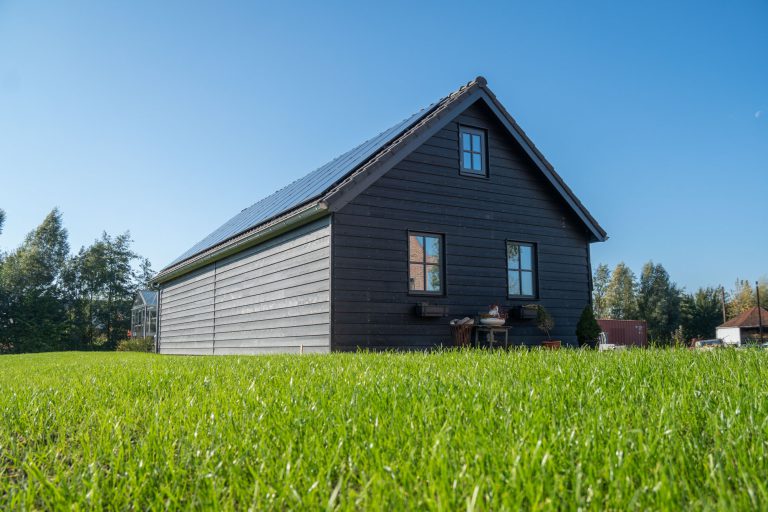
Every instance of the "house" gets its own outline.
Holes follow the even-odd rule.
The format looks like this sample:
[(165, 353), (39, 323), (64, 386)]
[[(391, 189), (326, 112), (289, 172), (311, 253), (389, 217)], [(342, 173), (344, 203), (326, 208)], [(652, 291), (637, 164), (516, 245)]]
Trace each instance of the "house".
[[(485, 78), (479, 77), (454, 92), (234, 216), (159, 272), (159, 352), (171, 354), (230, 354), (278, 352), (321, 352), (363, 349), (423, 349), (450, 343), (448, 320), (486, 310), (489, 304), (499, 304), (513, 312), (525, 304), (543, 304), (557, 321), (551, 336), (576, 346), (575, 326), (591, 295), (590, 243), (604, 241), (608, 236), (488, 88)], [(544, 338), (531, 322), (511, 320), (511, 342), (535, 344)]]
[(157, 324), (157, 314), (158, 292), (147, 290), (139, 290), (136, 294), (132, 308), (131, 315), (131, 337), (134, 338), (138, 337), (142, 338), (155, 336)]
[(716, 328), (716, 337), (723, 340), (725, 344), (740, 346), (744, 342), (748, 340), (757, 340), (760, 333), (760, 319), (762, 319), (763, 332), (768, 334), (768, 310), (756, 306), (731, 319)]

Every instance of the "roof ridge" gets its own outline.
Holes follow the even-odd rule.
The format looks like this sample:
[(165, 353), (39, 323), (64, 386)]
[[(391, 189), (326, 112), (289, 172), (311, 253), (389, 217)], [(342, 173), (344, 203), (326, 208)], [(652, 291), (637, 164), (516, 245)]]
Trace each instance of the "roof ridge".
[(717, 327), (755, 327), (759, 325), (760, 316), (763, 320), (765, 328), (768, 329), (768, 310), (762, 307), (755, 305), (720, 325)]
[(211, 258), (226, 248), (256, 234), (277, 222), (284, 222), (298, 216), (308, 217), (305, 212), (312, 208), (325, 210), (345, 204), (346, 197), (363, 188), (381, 172), (386, 172), (387, 161), (399, 152), (409, 148), (409, 144), (438, 126), (444, 116), (449, 116), (453, 108), (475, 98), (483, 98), (522, 145), (537, 165), (600, 241), (605, 240), (605, 232), (585, 207), (487, 86), (487, 80), (482, 76), (478, 76), (431, 104), (420, 109), (416, 113), (354, 147), (248, 206), (198, 242), (161, 270), (157, 277), (165, 276), (198, 263), (201, 258)]

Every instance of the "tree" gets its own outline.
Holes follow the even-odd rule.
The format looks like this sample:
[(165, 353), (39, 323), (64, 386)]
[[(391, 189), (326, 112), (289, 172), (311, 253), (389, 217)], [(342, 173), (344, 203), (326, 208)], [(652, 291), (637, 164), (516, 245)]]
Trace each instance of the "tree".
[(722, 323), (722, 309), (720, 288), (699, 288), (695, 293), (683, 295), (681, 299), (680, 312), (680, 321), (685, 339), (698, 338), (710, 338), (715, 335), (716, 327)]
[(137, 285), (132, 267), (133, 260), (137, 259), (138, 255), (131, 250), (130, 245), (132, 241), (128, 232), (112, 238), (104, 232), (102, 240), (106, 247), (106, 264), (105, 313), (104, 320), (105, 324), (107, 341), (111, 344), (116, 344), (130, 328), (130, 311)]
[(675, 284), (670, 281), (669, 275), (662, 265), (650, 261), (643, 266), (638, 290), (638, 317), (648, 323), (648, 333), (651, 339), (658, 340), (669, 339), (679, 325), (680, 315), (680, 291)]
[[(757, 300), (754, 282), (747, 280), (737, 279), (733, 291), (729, 294), (729, 299), (727, 303), (727, 315), (729, 319), (733, 318), (744, 312), (749, 310), (757, 305)], [(760, 292), (761, 305), (764, 309), (768, 303), (768, 277), (764, 276), (758, 280), (757, 285)]]
[(101, 305), (101, 298), (107, 273), (106, 264), (106, 249), (103, 242), (96, 240), (89, 248), (82, 247), (78, 253), (68, 261), (63, 274), (63, 281), (68, 303), (70, 326), (70, 337), (74, 343), (80, 343), (92, 348), (97, 345), (99, 329), (98, 317)]
[(153, 289), (152, 280), (155, 276), (155, 272), (152, 268), (150, 260), (146, 258), (141, 258), (139, 265), (139, 269), (136, 275), (137, 283), (140, 289)]
[(543, 305), (537, 305), (537, 310), (536, 325), (541, 331), (546, 333), (548, 341), (550, 338), (550, 332), (555, 327), (555, 323), (553, 318)]
[(727, 314), (729, 319), (733, 318), (750, 309), (756, 305), (756, 297), (751, 283), (746, 280), (737, 279), (733, 290), (730, 295), (730, 299), (727, 304)]
[(637, 319), (637, 313), (636, 283), (634, 273), (621, 261), (615, 268), (611, 276), (605, 295), (605, 305), (608, 316), (613, 319)]
[(601, 329), (595, 318), (592, 308), (588, 306), (584, 308), (577, 324), (576, 333), (580, 346), (594, 344), (600, 335)]
[(83, 340), (90, 346), (103, 346), (110, 348), (123, 337), (130, 327), (130, 312), (135, 293), (152, 276), (151, 265), (147, 259), (141, 259), (138, 272), (134, 271), (133, 264), (139, 257), (132, 251), (130, 233), (125, 233), (114, 237), (105, 233), (90, 246), (82, 249), (73, 257), (65, 273), (68, 292), (68, 298), (71, 305), (70, 318), (73, 338)]
[(27, 236), (21, 245), (4, 259), (0, 258), (0, 351), (24, 352), (98, 347), (111, 348), (129, 330), (131, 308), (135, 292), (150, 280), (153, 274), (150, 262), (133, 253), (129, 232), (113, 237), (105, 233), (90, 246), (81, 248), (76, 255), (70, 257), (67, 236), (60, 212), (55, 208), (36, 229)]
[(603, 264), (599, 264), (595, 271), (593, 279), (593, 303), (594, 315), (598, 318), (606, 318), (609, 314), (606, 302), (606, 295), (611, 279), (611, 273), (607, 265)]
[(2, 232), (5, 220), (5, 214), (4, 210), (0, 209), (0, 234), (2, 234)]
[(54, 209), (35, 230), (28, 234), (21, 246), (6, 257), (0, 269), (0, 288), (2, 292), (2, 304), (0, 308), (0, 343), (4, 350), (18, 352), (51, 350), (64, 348), (61, 343), (66, 329), (66, 314), (61, 300), (60, 275), (69, 251), (67, 232), (63, 227), (62, 218), (58, 209)]

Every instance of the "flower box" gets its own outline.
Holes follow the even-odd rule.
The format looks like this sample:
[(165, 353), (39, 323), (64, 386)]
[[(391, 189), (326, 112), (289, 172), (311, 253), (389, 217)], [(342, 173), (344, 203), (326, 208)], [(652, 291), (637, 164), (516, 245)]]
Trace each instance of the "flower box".
[(443, 317), (448, 316), (448, 306), (431, 304), (424, 302), (417, 304), (417, 315), (421, 317)]
[(521, 306), (517, 308), (517, 315), (518, 319), (523, 320), (536, 320), (538, 311), (536, 305), (532, 306)]

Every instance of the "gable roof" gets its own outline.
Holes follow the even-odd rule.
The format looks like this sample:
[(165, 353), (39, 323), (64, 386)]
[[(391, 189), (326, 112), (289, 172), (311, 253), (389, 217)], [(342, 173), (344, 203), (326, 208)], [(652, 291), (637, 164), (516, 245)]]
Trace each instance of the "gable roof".
[(768, 331), (768, 310), (756, 306), (742, 313), (736, 317), (717, 327), (730, 327), (751, 328), (755, 328), (759, 327), (758, 311), (760, 311), (760, 315), (762, 318), (762, 323), (765, 329)]
[(242, 211), (181, 255), (159, 273), (155, 281), (163, 282), (235, 252), (247, 244), (254, 244), (268, 236), (275, 236), (281, 232), (341, 208), (475, 101), (482, 100), (487, 104), (589, 230), (594, 242), (607, 240), (607, 234), (587, 210), (489, 89), (484, 77), (478, 77), (457, 90), (312, 172)]
[(204, 250), (214, 246), (248, 229), (259, 225), (268, 220), (310, 200), (319, 196), (331, 186), (370, 157), (419, 118), (428, 110), (431, 106), (416, 113), (356, 147), (245, 209), (203, 239), (173, 261), (171, 265), (178, 263)]

